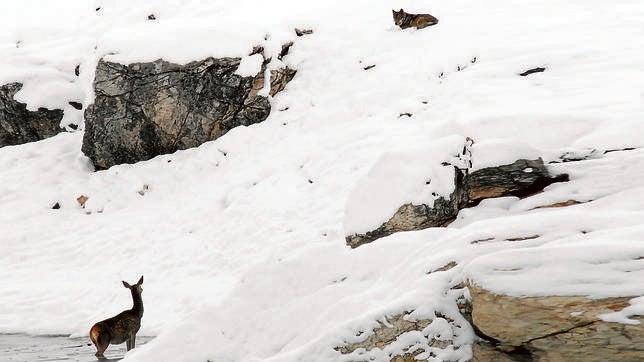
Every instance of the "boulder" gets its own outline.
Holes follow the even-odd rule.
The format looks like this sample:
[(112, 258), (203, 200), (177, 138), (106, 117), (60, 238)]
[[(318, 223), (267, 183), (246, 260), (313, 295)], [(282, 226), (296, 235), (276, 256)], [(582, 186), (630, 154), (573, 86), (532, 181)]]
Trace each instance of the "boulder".
[(620, 297), (600, 299), (590, 299), (580, 296), (516, 297), (496, 294), (471, 283), (468, 286), (472, 300), (472, 324), (481, 336), (493, 344), (481, 344), (473, 349), (474, 360), (483, 361), (493, 354), (500, 355), (495, 360), (506, 358), (512, 360), (547, 361), (641, 361), (644, 357), (644, 317), (633, 317), (641, 324), (625, 324), (602, 321), (597, 315), (618, 311), (629, 305), (629, 300), (634, 297)]
[[(516, 358), (519, 356), (511, 356), (508, 354), (495, 348), (492, 344), (484, 342), (479, 342), (472, 345), (472, 350), (473, 354), (471, 362), (513, 362), (524, 361), (520, 358)], [(527, 358), (526, 362), (530, 360)]]
[(22, 84), (18, 83), (11, 83), (0, 86), (0, 147), (11, 145), (16, 145), (40, 140), (51, 137), (65, 130), (59, 126), (63, 116), (63, 111), (58, 109), (52, 110), (44, 108), (40, 108), (36, 111), (31, 111), (27, 110), (27, 105), (19, 102), (14, 99), (14, 95), (22, 88)]
[[(264, 87), (264, 74), (268, 60), (264, 61), (258, 74), (254, 76), (242, 76), (235, 73), (240, 64), (241, 58), (208, 58), (204, 60), (180, 65), (161, 60), (147, 63), (136, 63), (125, 65), (102, 60), (97, 65), (94, 87), (96, 97), (93, 104), (85, 110), (85, 131), (82, 150), (92, 161), (96, 169), (105, 169), (117, 164), (133, 163), (180, 150), (198, 146), (221, 136), (234, 127), (251, 125), (266, 120), (271, 109), (268, 97), (259, 94)], [(293, 78), (295, 71), (289, 70), (271, 72), (271, 96), (282, 89)]]
[(520, 159), (511, 164), (485, 168), (473, 172), (464, 178), (464, 186), (467, 191), (467, 205), (472, 206), (478, 204), (482, 199), (509, 196), (526, 197), (542, 191), (545, 187), (555, 182), (568, 181), (568, 175), (561, 175), (555, 176), (551, 175), (541, 159), (531, 160)]
[(511, 196), (526, 197), (539, 192), (552, 183), (569, 180), (567, 175), (551, 175), (541, 159), (531, 160), (520, 159), (511, 164), (485, 168), (469, 173), (465, 170), (455, 167), (454, 190), (448, 199), (440, 197), (434, 201), (433, 205), (422, 204), (418, 205), (408, 204), (402, 205), (389, 220), (376, 229), (363, 234), (350, 235), (346, 237), (346, 244), (354, 248), (400, 231), (420, 230), (431, 227), (447, 226), (456, 217), (460, 209), (477, 205), (483, 199), (496, 197)]

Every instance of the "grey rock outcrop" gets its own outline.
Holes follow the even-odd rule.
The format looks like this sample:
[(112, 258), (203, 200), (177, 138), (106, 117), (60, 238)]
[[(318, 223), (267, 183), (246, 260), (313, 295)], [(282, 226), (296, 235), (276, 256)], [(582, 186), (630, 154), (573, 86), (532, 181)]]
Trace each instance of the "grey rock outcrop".
[(418, 205), (406, 204), (402, 205), (390, 219), (375, 230), (362, 234), (355, 234), (346, 237), (346, 244), (354, 248), (392, 234), (396, 232), (416, 230), (447, 225), (456, 217), (460, 209), (474, 206), (484, 199), (511, 195), (521, 197), (529, 196), (542, 190), (547, 186), (555, 182), (568, 181), (568, 175), (551, 175), (541, 159), (533, 160), (520, 159), (511, 164), (480, 169), (470, 173), (455, 167), (454, 190), (448, 199), (441, 197), (435, 200), (433, 205), (422, 204)]
[(644, 323), (644, 316), (634, 317), (641, 324), (626, 324), (606, 322), (600, 319), (597, 315), (620, 310), (629, 305), (629, 300), (634, 297), (621, 297), (601, 299), (590, 299), (580, 296), (516, 297), (495, 294), (476, 285), (468, 285), (472, 299), (472, 324), (481, 336), (493, 342), (492, 344), (481, 344), (473, 349), (475, 361), (487, 361), (490, 356), (496, 356), (493, 360), (538, 361), (640, 361), (644, 359)]
[[(254, 76), (241, 76), (235, 73), (240, 63), (240, 58), (209, 58), (180, 66), (163, 60), (146, 63), (136, 63), (125, 65), (102, 60), (98, 63), (94, 85), (96, 100), (85, 110), (85, 133), (82, 150), (92, 161), (97, 169), (105, 169), (120, 163), (133, 163), (180, 150), (198, 146), (202, 143), (216, 139), (235, 127), (242, 125), (246, 126), (263, 121), (268, 117), (271, 107), (267, 97), (257, 94), (264, 86), (264, 73), (269, 60), (265, 60), (259, 73)], [(270, 91), (271, 96), (283, 88), (296, 72), (289, 69), (271, 73), (270, 83), (275, 85)]]
[(14, 95), (22, 88), (22, 84), (18, 83), (11, 83), (0, 86), (0, 147), (11, 145), (16, 145), (41, 140), (53, 136), (65, 130), (59, 125), (63, 117), (63, 111), (58, 109), (54, 110), (50, 110), (45, 108), (40, 108), (36, 111), (31, 111), (27, 110), (26, 104), (14, 100)]
[(349, 354), (359, 349), (369, 350), (373, 348), (379, 348), (381, 349), (395, 341), (402, 334), (412, 331), (421, 331), (432, 323), (432, 319), (424, 319), (416, 321), (410, 321), (405, 319), (406, 314), (400, 314), (387, 318), (387, 325), (380, 321), (378, 322), (380, 326), (372, 331), (373, 333), (360, 342), (350, 343), (340, 347), (336, 347), (335, 349), (343, 354)]

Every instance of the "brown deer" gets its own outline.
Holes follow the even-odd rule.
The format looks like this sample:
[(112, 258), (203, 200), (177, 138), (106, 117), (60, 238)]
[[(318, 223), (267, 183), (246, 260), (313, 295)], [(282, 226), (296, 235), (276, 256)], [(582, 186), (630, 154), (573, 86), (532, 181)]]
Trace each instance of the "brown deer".
[(123, 285), (130, 290), (133, 301), (133, 307), (111, 318), (96, 323), (90, 330), (89, 335), (90, 339), (97, 349), (95, 356), (100, 359), (106, 358), (102, 355), (110, 344), (120, 344), (127, 341), (127, 352), (135, 347), (136, 334), (140, 328), (142, 315), (144, 310), (141, 296), (142, 290), (143, 276), (142, 276), (134, 286), (122, 280)]

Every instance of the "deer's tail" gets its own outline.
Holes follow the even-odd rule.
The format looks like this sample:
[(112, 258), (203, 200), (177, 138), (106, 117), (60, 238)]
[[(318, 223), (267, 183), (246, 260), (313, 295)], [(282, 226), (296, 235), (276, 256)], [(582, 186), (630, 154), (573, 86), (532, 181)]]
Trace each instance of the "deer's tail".
[(94, 325), (90, 330), (89, 335), (90, 339), (95, 346), (99, 345), (98, 344), (98, 340), (100, 333), (100, 328), (96, 325)]

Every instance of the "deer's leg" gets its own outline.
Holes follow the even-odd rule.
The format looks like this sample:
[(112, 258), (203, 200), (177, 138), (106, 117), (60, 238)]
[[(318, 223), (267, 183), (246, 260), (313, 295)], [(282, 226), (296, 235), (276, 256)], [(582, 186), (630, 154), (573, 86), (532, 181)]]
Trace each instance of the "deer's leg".
[(97, 350), (97, 351), (95, 355), (97, 358), (101, 359), (105, 358), (103, 354), (109, 345), (109, 336), (105, 335), (106, 334), (102, 334), (100, 335), (99, 335), (96, 343), (95, 343)]
[(130, 333), (129, 337), (126, 342), (127, 342), (127, 351), (129, 351), (135, 347), (135, 335), (134, 333)]
[(131, 339), (131, 345), (132, 349), (135, 348), (136, 333), (133, 333)]

